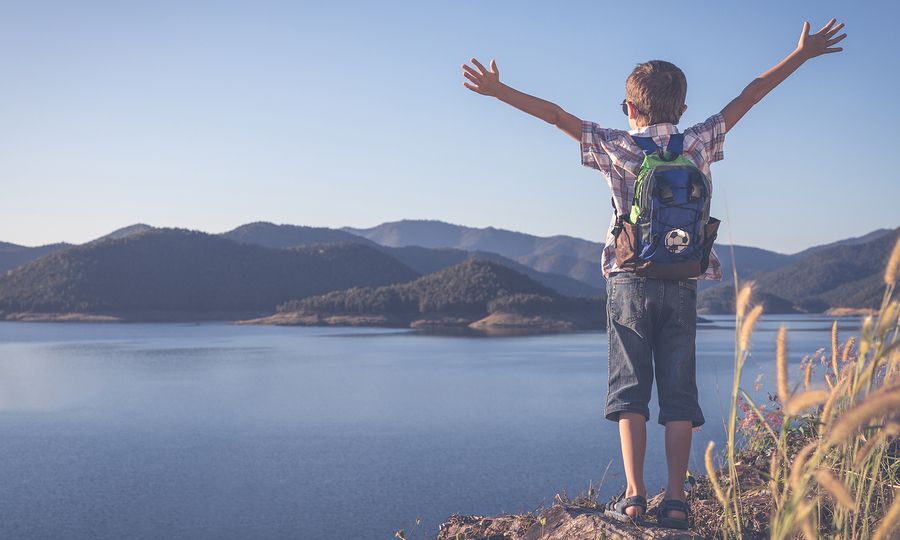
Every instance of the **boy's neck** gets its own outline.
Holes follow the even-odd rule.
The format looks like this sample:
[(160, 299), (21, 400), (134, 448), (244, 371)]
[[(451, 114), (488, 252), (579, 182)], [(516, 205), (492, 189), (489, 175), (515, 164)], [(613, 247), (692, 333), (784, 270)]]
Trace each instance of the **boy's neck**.
[(628, 132), (632, 135), (635, 135), (645, 133), (652, 128), (659, 134), (669, 134), (678, 133), (678, 130), (675, 124), (669, 123), (659, 123), (640, 126), (637, 125)]

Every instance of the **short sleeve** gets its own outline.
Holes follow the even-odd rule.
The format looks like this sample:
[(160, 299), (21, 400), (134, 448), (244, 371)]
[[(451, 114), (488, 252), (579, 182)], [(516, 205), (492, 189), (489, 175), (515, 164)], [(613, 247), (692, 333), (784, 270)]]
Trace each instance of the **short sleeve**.
[(726, 127), (724, 117), (721, 113), (717, 113), (706, 120), (687, 129), (685, 133), (691, 132), (696, 139), (699, 140), (704, 147), (710, 163), (719, 161), (724, 158), (724, 143), (726, 131)]
[(587, 121), (582, 121), (581, 145), (581, 161), (582, 165), (596, 169), (608, 175), (612, 166), (613, 160), (609, 154), (609, 149), (612, 145), (613, 141), (619, 137), (622, 132), (619, 130), (604, 128), (593, 122)]

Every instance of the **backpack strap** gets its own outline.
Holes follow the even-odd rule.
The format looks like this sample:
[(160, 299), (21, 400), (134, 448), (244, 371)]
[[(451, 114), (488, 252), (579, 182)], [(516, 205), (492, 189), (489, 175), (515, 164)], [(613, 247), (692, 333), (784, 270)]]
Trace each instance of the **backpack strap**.
[(673, 156), (681, 155), (683, 152), (683, 134), (679, 133), (671, 134), (666, 148), (666, 151), (670, 153)]
[(612, 232), (613, 236), (616, 238), (623, 227), (623, 223), (625, 216), (618, 213), (618, 210), (616, 206), (614, 197), (611, 197), (611, 202), (616, 220)]
[[(683, 153), (683, 134), (679, 133), (671, 134), (665, 150), (674, 157)], [(646, 156), (657, 152), (660, 148), (653, 140), (651, 137), (647, 137), (631, 136), (637, 146), (639, 146)]]
[(651, 137), (646, 137), (632, 136), (632, 138), (637, 145), (641, 148), (645, 155), (649, 155), (657, 152), (659, 149), (658, 145), (655, 143)]

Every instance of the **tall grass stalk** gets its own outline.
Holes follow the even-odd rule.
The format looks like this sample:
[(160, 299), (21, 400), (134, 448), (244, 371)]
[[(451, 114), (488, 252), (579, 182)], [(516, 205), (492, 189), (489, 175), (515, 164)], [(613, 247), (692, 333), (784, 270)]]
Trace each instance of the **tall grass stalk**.
[[(730, 532), (737, 538), (743, 538), (743, 533), (740, 488), (735, 456), (738, 399), (740, 394), (740, 383), (743, 367), (749, 354), (749, 339), (752, 334), (753, 328), (762, 313), (762, 306), (754, 306), (748, 313), (747, 311), (752, 293), (752, 284), (747, 283), (736, 294), (736, 319), (735, 332), (737, 345), (735, 349), (733, 381), (731, 395), (730, 412), (728, 422), (726, 448), (729, 473), (729, 484), (726, 490), (720, 489), (716, 491), (717, 495), (721, 494), (720, 500), (724, 509), (725, 530)], [(711, 462), (707, 462), (708, 469)]]

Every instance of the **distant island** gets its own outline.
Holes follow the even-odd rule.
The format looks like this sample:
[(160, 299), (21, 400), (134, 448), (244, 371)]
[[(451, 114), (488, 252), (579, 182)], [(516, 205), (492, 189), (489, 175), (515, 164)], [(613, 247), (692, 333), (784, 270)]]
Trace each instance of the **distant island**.
[(408, 283), (387, 286), (349, 289), (289, 302), (279, 307), (276, 315), (245, 322), (258, 324), (379, 326), (425, 328), (463, 327), (487, 331), (520, 330), (550, 331), (597, 330), (605, 326), (605, 301), (600, 298), (574, 298), (564, 296), (515, 271), (495, 262), (474, 258)]
[[(225, 320), (259, 324), (384, 326), (422, 328), (462, 328), (485, 331), (514, 330), (553, 331), (592, 330), (605, 328), (605, 286), (600, 269), (601, 244), (567, 236), (540, 237), (494, 228), (477, 229), (435, 221), (399, 221), (368, 229), (337, 229), (256, 222), (219, 234), (134, 224), (82, 245), (60, 243), (30, 248), (0, 241), (0, 320), (59, 321), (148, 321)], [(732, 313), (734, 294), (730, 279), (732, 250), (740, 279), (756, 281), (757, 300), (770, 313), (860, 314), (870, 312), (881, 300), (881, 270), (900, 228), (886, 229), (787, 255), (745, 246), (716, 246), (723, 262), (724, 282), (701, 282), (697, 308), (704, 314)]]

